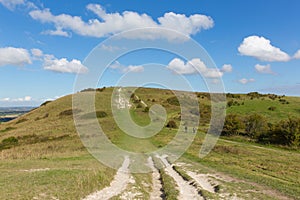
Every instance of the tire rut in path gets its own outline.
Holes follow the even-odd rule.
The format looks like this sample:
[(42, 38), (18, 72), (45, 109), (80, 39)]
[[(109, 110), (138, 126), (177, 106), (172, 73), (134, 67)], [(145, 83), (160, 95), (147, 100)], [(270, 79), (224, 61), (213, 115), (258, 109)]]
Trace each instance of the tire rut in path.
[(123, 191), (125, 190), (127, 186), (130, 181), (130, 174), (128, 173), (128, 169), (130, 162), (129, 158), (127, 157), (126, 156), (122, 165), (117, 172), (113, 180), (110, 184), (111, 185), (99, 191), (93, 193), (84, 198), (83, 200), (107, 200), (113, 197), (118, 195)]
[(183, 199), (196, 200), (204, 200), (204, 197), (201, 196), (196, 189), (196, 188), (189, 184), (189, 182), (185, 181), (172, 167), (172, 165), (170, 165), (166, 158), (166, 156), (162, 156), (160, 157), (159, 157), (163, 163), (166, 167), (165, 170), (166, 173), (174, 179), (178, 187), (179, 193), (178, 199)]
[(154, 163), (152, 157), (149, 157), (148, 160), (148, 165), (152, 170), (152, 192), (150, 194), (150, 200), (161, 200), (163, 195), (162, 190), (162, 184), (160, 178), (160, 174), (156, 167), (155, 168)]

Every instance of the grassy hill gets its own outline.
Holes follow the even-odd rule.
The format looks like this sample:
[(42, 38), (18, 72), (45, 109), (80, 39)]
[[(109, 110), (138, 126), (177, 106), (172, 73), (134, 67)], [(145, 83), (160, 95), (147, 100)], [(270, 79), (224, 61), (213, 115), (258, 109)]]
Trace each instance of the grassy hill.
[[(52, 102), (48, 102), (26, 114), (16, 119), (6, 123), (0, 124), (0, 184), (1, 188), (0, 199), (79, 199), (110, 184), (116, 171), (101, 164), (89, 154), (82, 144), (77, 134), (74, 124), (72, 106), (72, 96), (69, 95)], [(259, 192), (253, 192), (253, 196), (248, 197), (276, 199), (276, 195), (281, 194), (288, 197), (298, 199), (300, 195), (300, 175), (299, 171), (300, 153), (298, 149), (292, 149), (275, 146), (266, 146), (252, 143), (236, 137), (232, 139), (228, 137), (221, 138), (212, 152), (205, 159), (200, 159), (198, 155), (210, 118), (210, 96), (205, 93), (196, 93), (200, 103), (200, 126), (194, 142), (180, 160), (191, 164), (196, 168), (203, 170), (209, 169), (224, 173), (245, 181), (245, 185), (250, 182), (257, 184), (262, 188), (268, 188), (274, 192), (264, 196), (260, 196)], [(107, 88), (96, 92), (96, 109), (99, 122), (110, 140), (123, 149), (138, 152), (146, 152), (154, 150), (167, 144), (175, 135), (176, 129), (164, 127), (157, 135), (149, 139), (140, 139), (129, 136), (120, 130), (114, 120), (111, 109), (111, 95), (114, 88)], [(233, 95), (229, 94), (227, 100), (230, 102), (226, 112), (246, 116), (252, 113), (261, 114), (271, 122), (277, 122), (292, 117), (300, 117), (300, 98), (264, 95), (248, 94)], [(139, 125), (147, 125), (150, 121), (146, 107), (156, 104), (162, 105), (167, 111), (168, 121), (173, 120), (177, 126), (180, 121), (180, 109), (172, 92), (168, 90), (145, 88), (141, 88), (136, 91), (132, 101), (133, 106), (130, 112), (133, 120)], [(137, 180), (147, 182), (147, 175), (134, 175)], [(87, 118), (91, 114), (78, 109), (77, 114)], [(81, 95), (91, 95), (94, 93), (86, 91)], [(237, 187), (232, 183), (226, 187), (231, 188)], [(140, 189), (145, 193), (148, 191)], [(242, 195), (243, 191), (237, 195)]]

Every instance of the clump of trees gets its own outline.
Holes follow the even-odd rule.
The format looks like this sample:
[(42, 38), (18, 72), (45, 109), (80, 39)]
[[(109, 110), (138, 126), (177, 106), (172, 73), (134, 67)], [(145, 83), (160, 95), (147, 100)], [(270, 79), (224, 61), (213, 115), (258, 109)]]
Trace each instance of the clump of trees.
[[(227, 107), (238, 106), (240, 106), (241, 105), (238, 101), (230, 100), (227, 102)], [(245, 105), (244, 104), (244, 102), (242, 102), (242, 105)]]
[(222, 132), (222, 135), (226, 136), (241, 135), (252, 139), (257, 142), (267, 144), (273, 144), (293, 146), (300, 146), (300, 118), (288, 118), (290, 119), (280, 121), (276, 123), (272, 123), (268, 122), (264, 116), (258, 114), (254, 114), (247, 116), (242, 116), (234, 114), (230, 114), (226, 116), (226, 117)]

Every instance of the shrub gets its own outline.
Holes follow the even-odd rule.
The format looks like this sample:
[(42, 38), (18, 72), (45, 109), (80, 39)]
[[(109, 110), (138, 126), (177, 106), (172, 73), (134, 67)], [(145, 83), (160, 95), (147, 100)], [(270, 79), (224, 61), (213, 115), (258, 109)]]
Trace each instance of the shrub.
[(276, 109), (276, 107), (274, 106), (272, 106), (268, 108), (268, 110), (273, 111), (277, 110)]
[(2, 144), (17, 144), (18, 143), (18, 139), (12, 136), (12, 137), (7, 138), (2, 140)]
[(147, 107), (149, 106), (145, 107), (143, 112), (144, 112), (148, 113), (149, 111), (149, 107)]
[(234, 114), (230, 114), (226, 116), (225, 121), (222, 132), (222, 135), (228, 135), (226, 136), (235, 135), (239, 134), (240, 129), (242, 129), (244, 125), (241, 120), (239, 116)]
[(96, 111), (96, 114), (97, 118), (103, 118), (108, 116), (108, 114), (104, 111)]
[(2, 140), (2, 142), (0, 144), (0, 150), (4, 149), (8, 149), (12, 147), (17, 145), (18, 143), (18, 139), (12, 136), (12, 137), (7, 138)]
[(264, 117), (258, 114), (253, 114), (246, 118), (245, 123), (245, 131), (246, 135), (252, 138), (256, 138), (267, 131), (267, 125), (266, 121)]
[(22, 123), (29, 120), (25, 118), (21, 118), (23, 119), (19, 119), (16, 123), (17, 124)]
[(171, 128), (178, 128), (176, 122), (173, 120), (171, 120), (167, 123), (166, 127)]
[(178, 99), (176, 98), (178, 97), (171, 97), (167, 99), (167, 102), (171, 105), (179, 106), (180, 104)]
[(276, 126), (274, 130), (271, 134), (271, 142), (276, 143), (287, 145), (298, 146), (300, 145), (300, 119), (295, 119), (289, 118), (288, 120), (280, 121)]
[(60, 117), (65, 116), (69, 116), (74, 114), (72, 113), (77, 114), (81, 112), (81, 110), (79, 109), (67, 109), (69, 110), (65, 110), (59, 113), (59, 116), (62, 116)]
[(2, 130), (0, 130), (0, 132), (3, 132), (1, 133), (5, 132), (15, 129), (15, 127), (8, 127)]
[(142, 108), (143, 107), (142, 103), (138, 103), (136, 107), (137, 108)]
[(231, 100), (227, 102), (227, 106), (229, 107), (233, 106), (234, 102), (235, 101)]
[(95, 89), (91, 88), (86, 88), (88, 89), (84, 89), (79, 92), (86, 92), (97, 91)]
[(102, 92), (107, 88), (105, 87), (101, 88), (97, 88), (96, 91), (98, 92)]
[[(104, 118), (108, 116), (108, 114), (104, 111), (96, 111), (96, 117), (99, 118)], [(95, 113), (93, 112), (89, 112), (91, 113), (87, 113), (81, 116), (82, 118), (91, 119), (95, 117)]]

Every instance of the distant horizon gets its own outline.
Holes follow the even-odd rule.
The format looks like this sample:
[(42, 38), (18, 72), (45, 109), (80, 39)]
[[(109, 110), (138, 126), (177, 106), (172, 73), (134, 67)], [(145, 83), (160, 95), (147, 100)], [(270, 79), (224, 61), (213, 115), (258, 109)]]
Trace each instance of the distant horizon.
[[(294, 97), (299, 98), (300, 98), (300, 94), (299, 96), (288, 95), (282, 94), (271, 93), (267, 93), (255, 91), (252, 91), (244, 93), (236, 92), (226, 92), (223, 94), (237, 94), (246, 95), (249, 93), (254, 92), (258, 92), (258, 93), (263, 95), (274, 94), (278, 96)], [(2, 108), (36, 108), (40, 106), (41, 106), (42, 103), (47, 102), (45, 101), (39, 104), (33, 105), (18, 105), (4, 106), (0, 106), (0, 110)], [(112, 88), (121, 87), (119, 86), (102, 86), (104, 87), (88, 88), (85, 89), (96, 89), (105, 87), (106, 88)], [(170, 90), (170, 89), (155, 87), (149, 87), (145, 86), (147, 87), (137, 87), (140, 88), (159, 89)], [(60, 98), (62, 98), (69, 95), (73, 95), (75, 93), (71, 93), (62, 96), (56, 99), (50, 100), (46, 100), (49, 101), (54, 101)], [(204, 93), (208, 93), (210, 92), (204, 91), (193, 91), (196, 92)], [(131, 88), (136, 86), (120, 86), (123, 87), (127, 87)], [(176, 91), (182, 91), (180, 90), (173, 90)], [(192, 92), (190, 91), (185, 91), (188, 92)]]

